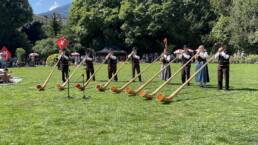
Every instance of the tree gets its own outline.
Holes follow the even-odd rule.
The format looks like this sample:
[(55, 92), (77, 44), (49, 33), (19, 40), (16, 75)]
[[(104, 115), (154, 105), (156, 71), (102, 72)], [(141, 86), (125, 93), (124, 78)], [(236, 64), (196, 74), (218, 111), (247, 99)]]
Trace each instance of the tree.
[[(231, 49), (238, 50), (245, 50), (248, 54), (248, 52), (253, 53), (258, 53), (258, 15), (257, 17), (258, 9), (258, 1), (256, 0), (240, 0), (236, 1), (224, 0), (221, 2), (217, 2), (218, 5), (214, 6), (217, 11), (218, 19), (213, 28), (210, 34), (211, 39), (217, 41), (223, 41), (230, 45)], [(216, 0), (212, 0), (214, 4), (215, 2), (216, 4)], [(223, 10), (218, 10), (221, 9)]]
[(36, 42), (35, 46), (33, 48), (34, 51), (40, 54), (40, 56), (44, 59), (45, 59), (50, 55), (56, 53), (58, 53), (58, 48), (56, 44), (56, 40), (58, 39), (46, 38), (48, 39), (44, 39)]
[(72, 7), (70, 11), (69, 20), (69, 26), (71, 27), (72, 33), (76, 34), (79, 38), (80, 43), (85, 47), (90, 47), (100, 49), (106, 46), (116, 45), (117, 46), (121, 46), (121, 42), (122, 40), (120, 36), (121, 31), (119, 25), (120, 27), (120, 22), (118, 18), (119, 9), (121, 0), (100, 0), (97, 2), (94, 0), (77, 0), (73, 2)]
[(46, 38), (46, 36), (45, 32), (44, 32), (42, 27), (43, 25), (42, 23), (37, 21), (33, 21), (33, 22), (27, 24), (22, 27), (22, 32), (23, 32), (27, 35), (28, 39), (33, 43), (31, 44), (35, 44), (35, 42), (44, 38)]
[(1, 5), (0, 6), (1, 11), (0, 14), (0, 29), (1, 27), (0, 36), (0, 47), (3, 46), (7, 46), (12, 53), (14, 53), (16, 49), (16, 48), (21, 47), (26, 48), (24, 49), (29, 50), (31, 46), (28, 41), (25, 35), (21, 32), (19, 30), (23, 25), (31, 21), (32, 19), (32, 10), (27, 0), (12, 1), (10, 0), (0, 0)]
[(56, 37), (60, 32), (62, 28), (62, 21), (61, 16), (55, 13), (53, 13), (52, 17), (49, 23), (49, 32), (51, 37)]
[(25, 61), (25, 55), (26, 53), (24, 49), (22, 48), (17, 48), (16, 50), (16, 54), (19, 67), (20, 66), (26, 64), (24, 63)]

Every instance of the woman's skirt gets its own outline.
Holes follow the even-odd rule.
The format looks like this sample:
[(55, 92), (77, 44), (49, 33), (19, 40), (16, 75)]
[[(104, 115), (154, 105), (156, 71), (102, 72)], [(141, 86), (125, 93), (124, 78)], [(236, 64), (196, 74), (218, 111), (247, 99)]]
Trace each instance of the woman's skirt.
[[(208, 69), (208, 65), (207, 65), (197, 74), (195, 80), (196, 78), (196, 82), (202, 83), (206, 83), (210, 82)], [(202, 61), (197, 61), (196, 64), (196, 71), (203, 66), (206, 62)]]
[(170, 66), (168, 66), (166, 67), (167, 64), (162, 64), (161, 67), (161, 69), (166, 68), (162, 71), (161, 72), (160, 76), (161, 80), (165, 80), (165, 81), (169, 79), (171, 76), (171, 70)]

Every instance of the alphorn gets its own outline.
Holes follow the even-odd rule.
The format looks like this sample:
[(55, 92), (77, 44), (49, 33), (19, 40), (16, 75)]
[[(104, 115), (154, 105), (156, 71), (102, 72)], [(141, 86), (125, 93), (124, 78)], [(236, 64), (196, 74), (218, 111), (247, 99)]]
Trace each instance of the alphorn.
[(169, 83), (180, 71), (181, 73), (181, 70), (185, 68), (188, 64), (192, 62), (192, 61), (195, 57), (196, 56), (198, 55), (196, 53), (192, 58), (181, 67), (167, 80), (159, 87), (154, 91), (151, 93), (150, 94), (146, 91), (141, 91), (140, 96), (145, 98), (149, 100), (153, 98), (164, 86), (165, 88), (165, 85)]
[(43, 84), (39, 84), (35, 87), (40, 91), (44, 91), (44, 90), (46, 86), (53, 74), (55, 70), (55, 69), (60, 61), (60, 58), (59, 58), (55, 65), (53, 67), (49, 75)]
[(155, 74), (147, 81), (135, 90), (133, 90), (129, 87), (126, 88), (126, 92), (130, 95), (134, 96), (144, 89), (147, 85), (155, 79), (157, 75), (158, 75), (171, 64), (178, 58), (175, 58), (171, 61), (163, 68)]
[[(107, 59), (106, 58), (94, 72), (86, 82), (81, 86), (79, 83), (75, 85), (75, 87), (82, 91), (86, 88), (97, 72), (101, 70), (101, 69), (104, 65), (106, 63)], [(110, 53), (106, 56), (107, 58), (110, 54)]]
[[(128, 57), (124, 62), (118, 69), (115, 73), (116, 74), (112, 75), (112, 77), (105, 83), (107, 84), (102, 85), (104, 84), (100, 84), (96, 86), (97, 91), (104, 92), (106, 89), (110, 84), (116, 75), (121, 71), (123, 67), (130, 58), (131, 57)], [(128, 55), (130, 56), (130, 54), (131, 56), (133, 52), (132, 52)]]
[(79, 65), (76, 66), (76, 67), (71, 74), (67, 80), (62, 84), (58, 83), (56, 84), (56, 88), (61, 91), (65, 89), (65, 87), (71, 79), (76, 72), (85, 61), (86, 59), (86, 55), (82, 61), (81, 61)]
[(117, 88), (116, 86), (112, 86), (111, 89), (112, 92), (115, 93), (120, 93), (127, 87), (132, 83), (136, 80), (135, 79), (141, 75), (151, 67), (155, 62), (159, 60), (161, 56), (158, 57), (158, 58), (153, 61), (153, 63), (152, 63), (147, 66), (138, 74), (133, 78), (127, 82), (127, 83), (122, 86), (123, 87)]
[(179, 92), (180, 94), (180, 92), (193, 78), (205, 67), (214, 59), (215, 55), (213, 56), (200, 68), (183, 84), (176, 90), (170, 95), (167, 97), (163, 96), (165, 95), (159, 94), (156, 98), (159, 102), (168, 103), (172, 102), (172, 100)]

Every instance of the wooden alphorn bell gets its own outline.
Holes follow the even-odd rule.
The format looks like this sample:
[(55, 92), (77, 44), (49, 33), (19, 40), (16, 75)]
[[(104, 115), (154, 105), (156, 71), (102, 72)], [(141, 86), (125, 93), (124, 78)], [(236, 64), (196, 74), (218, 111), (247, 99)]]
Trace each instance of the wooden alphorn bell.
[(167, 68), (165, 67), (167, 67), (174, 62), (177, 58), (174, 58), (173, 60), (169, 62), (166, 66), (155, 74), (147, 81), (135, 90), (133, 90), (129, 87), (126, 88), (126, 92), (130, 95), (134, 96), (144, 89), (147, 85), (151, 83), (156, 77), (157, 76), (165, 69)]
[(155, 62), (159, 60), (161, 56), (159, 56), (159, 57), (152, 62), (152, 63), (147, 66), (138, 74), (133, 78), (127, 82), (127, 83), (122, 86), (123, 87), (117, 88), (116, 86), (112, 86), (111, 89), (112, 92), (115, 93), (121, 93), (125, 88), (126, 90), (126, 86), (127, 87), (132, 83), (136, 80), (135, 79), (141, 75), (146, 71), (154, 64), (155, 64)]
[(159, 87), (154, 91), (151, 93), (150, 94), (146, 91), (141, 91), (140, 96), (145, 98), (149, 100), (153, 98), (157, 93), (159, 93), (160, 90), (164, 87), (165, 87), (165, 85), (169, 83), (177, 74), (181, 72), (181, 70), (185, 68), (188, 64), (192, 62), (193, 60), (197, 55), (196, 53), (191, 59), (177, 70), (174, 74)]
[(60, 61), (60, 58), (59, 58), (55, 65), (53, 67), (49, 75), (43, 84), (39, 84), (35, 87), (40, 91), (44, 91), (46, 86), (53, 74), (55, 70), (55, 69)]
[(195, 77), (198, 73), (214, 59), (215, 55), (213, 56), (200, 68), (183, 84), (176, 90), (170, 95), (167, 97), (163, 96), (165, 95), (159, 94), (156, 98), (159, 102), (168, 103), (172, 102), (172, 100), (175, 96), (179, 94), (182, 89)]
[[(111, 78), (103, 85), (104, 84), (100, 84), (96, 86), (97, 91), (104, 92), (106, 89), (111, 83), (114, 78), (122, 69), (125, 65), (126, 63), (130, 58), (129, 56), (124, 62), (118, 69), (115, 74), (113, 74)], [(128, 55), (132, 55), (134, 53), (132, 52)]]
[[(92, 80), (96, 73), (100, 71), (101, 69), (105, 64), (107, 60), (108, 59), (105, 59), (100, 65), (94, 72), (86, 82), (81, 86), (79, 83), (75, 85), (75, 87), (82, 91), (88, 86), (91, 80)], [(106, 57), (107, 58), (108, 57), (110, 56), (110, 52)]]
[(66, 85), (68, 84), (68, 80), (69, 82), (73, 76), (80, 67), (85, 61), (86, 59), (86, 55), (82, 61), (81, 61), (79, 65), (76, 66), (76, 67), (71, 74), (67, 80), (62, 84), (58, 83), (56, 84), (56, 88), (60, 91), (64, 90)]

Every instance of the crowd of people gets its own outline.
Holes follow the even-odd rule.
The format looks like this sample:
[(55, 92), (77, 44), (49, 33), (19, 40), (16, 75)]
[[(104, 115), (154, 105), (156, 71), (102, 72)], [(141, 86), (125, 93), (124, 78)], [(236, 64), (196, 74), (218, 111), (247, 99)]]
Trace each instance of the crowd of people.
[[(190, 79), (191, 66), (192, 62), (196, 62), (196, 71), (200, 69), (200, 70), (195, 77), (196, 82), (198, 82), (201, 87), (205, 87), (210, 82), (208, 66), (206, 63), (209, 56), (207, 51), (204, 46), (205, 45), (200, 45), (197, 50), (193, 50), (184, 45), (182, 49), (177, 50), (172, 53), (174, 54), (169, 54), (167, 48), (164, 49), (164, 51), (160, 57), (161, 67), (162, 70), (160, 76), (161, 80), (167, 81), (172, 75), (171, 66), (167, 65), (174, 59), (178, 59), (182, 62), (181, 79), (182, 83), (187, 83), (186, 81)], [(214, 57), (218, 60), (218, 67), (217, 71), (218, 81), (218, 89), (223, 89), (223, 79), (225, 79), (225, 90), (229, 90), (229, 64), (230, 64), (229, 60), (230, 56), (224, 44), (220, 43), (216, 43), (215, 48), (216, 46), (218, 50)], [(108, 70), (107, 70), (109, 80), (114, 74), (114, 80), (118, 81), (117, 69), (118, 57), (114, 53), (112, 48), (105, 58), (104, 61), (108, 63)], [(58, 59), (60, 60), (59, 67), (62, 73), (62, 79), (64, 83), (69, 77), (69, 57), (65, 50), (62, 50)], [(133, 48), (132, 53), (127, 57), (131, 59), (132, 65), (132, 77), (134, 78), (136, 73), (139, 74), (141, 71), (140, 67), (141, 59), (137, 52), (137, 48)], [(87, 81), (94, 73), (94, 60), (93, 53), (90, 49), (86, 49), (86, 58), (85, 60)], [(139, 82), (142, 81), (141, 75), (138, 75)], [(155, 57), (152, 57), (157, 59), (159, 56)], [(95, 75), (93, 78), (95, 82)], [(187, 84), (190, 85), (190, 83)]]

